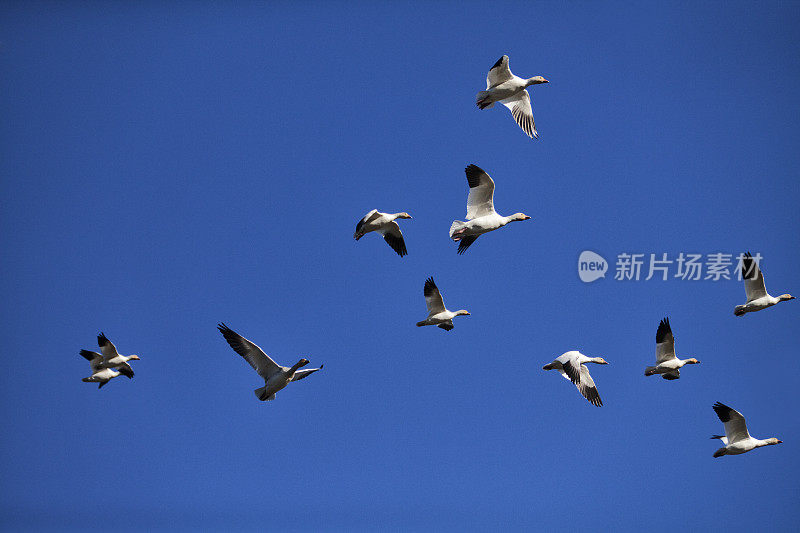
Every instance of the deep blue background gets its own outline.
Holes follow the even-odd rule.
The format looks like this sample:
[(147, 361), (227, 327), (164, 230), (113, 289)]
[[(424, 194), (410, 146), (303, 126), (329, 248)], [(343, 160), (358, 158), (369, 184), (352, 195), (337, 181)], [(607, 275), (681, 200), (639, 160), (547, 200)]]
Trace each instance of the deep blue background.
[[(596, 250), (613, 263), (618, 253), (761, 252), (768, 291), (798, 293), (800, 10), (797, 3), (476, 3), (6, 2), (0, 6), (0, 102), (3, 335), (0, 381), (0, 527), (10, 530), (68, 529), (487, 530), (504, 528), (550, 530), (795, 529), (798, 519), (800, 432), (794, 412), (799, 368), (796, 339), (800, 303), (791, 302), (739, 319), (731, 311), (745, 299), (741, 281), (579, 281), (575, 264), (582, 249)], [(467, 188), (463, 168), (471, 162), (487, 170), (497, 183), (495, 205), (502, 215), (522, 211), (534, 218), (483, 237), (462, 257), (446, 236), (451, 220), (464, 217)], [(544, 75), (551, 83), (530, 88), (540, 141), (528, 140), (503, 107), (479, 112), (473, 104), (490, 66), (505, 52), (519, 76)], [(325, 370), (282, 391), (275, 402), (260, 403), (251, 392), (263, 383), (214, 329), (221, 320), (288, 366), (304, 355)], [(718, 400), (743, 412), (755, 437), (779, 436), (786, 443), (737, 457), (712, 458), (722, 426), (710, 408)], [(91, 347), (102, 329), (124, 354), (139, 353), (134, 380), (116, 379), (102, 389), (79, 382), (89, 371), (78, 350)], [(540, 367), (571, 348), (612, 364), (590, 367), (606, 406), (593, 408), (566, 381)], [(655, 329), (664, 315), (671, 318), (678, 354), (700, 358), (674, 383), (642, 375), (654, 358)], [(354, 224), (371, 208), (414, 215), (401, 223), (410, 255), (400, 260), (375, 234), (353, 242)], [(413, 326), (426, 315), (421, 286), (433, 275), (450, 309), (469, 309), (452, 332)]]

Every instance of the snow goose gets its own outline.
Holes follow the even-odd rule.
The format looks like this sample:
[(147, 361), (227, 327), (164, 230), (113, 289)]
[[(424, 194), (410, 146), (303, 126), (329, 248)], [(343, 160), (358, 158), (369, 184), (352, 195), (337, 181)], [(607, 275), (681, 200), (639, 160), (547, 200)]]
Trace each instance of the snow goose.
[(455, 316), (464, 315), (471, 315), (468, 311), (463, 309), (455, 312), (450, 311), (445, 308), (441, 294), (432, 277), (429, 277), (424, 284), (424, 295), (427, 308), (429, 313), (426, 319), (415, 324), (419, 327), (431, 325), (435, 325), (442, 329), (449, 331), (454, 328), (452, 320)]
[(379, 232), (383, 237), (386, 243), (401, 257), (407, 254), (406, 246), (399, 226), (394, 219), (409, 219), (413, 218), (407, 212), (393, 213), (383, 213), (374, 208), (364, 216), (357, 224), (354, 236), (356, 242), (367, 233), (375, 231)]
[(476, 105), (481, 109), (490, 108), (498, 101), (509, 109), (515, 121), (530, 138), (538, 137), (538, 133), (535, 127), (530, 97), (525, 87), (536, 84), (549, 83), (546, 79), (540, 76), (524, 79), (512, 74), (509, 67), (509, 59), (508, 55), (503, 55), (492, 67), (489, 71), (486, 80), (487, 90), (479, 92), (476, 97)]
[(467, 205), (466, 222), (457, 220), (453, 221), (449, 231), (450, 238), (459, 243), (457, 253), (462, 255), (479, 236), (504, 226), (510, 222), (515, 221), (527, 220), (531, 218), (523, 213), (516, 213), (510, 216), (501, 216), (495, 211), (493, 203), (493, 196), (495, 185), (490, 176), (483, 169), (471, 163), (465, 169), (469, 190)]
[(796, 298), (789, 294), (783, 294), (777, 297), (770, 296), (766, 291), (763, 274), (757, 263), (748, 251), (742, 259), (742, 276), (744, 280), (747, 300), (745, 304), (736, 306), (734, 312), (735, 316), (742, 316), (749, 312), (759, 311), (772, 306), (782, 301), (792, 300)]
[(256, 397), (262, 401), (274, 400), (277, 392), (287, 386), (289, 382), (300, 380), (323, 368), (323, 364), (318, 368), (299, 370), (298, 369), (310, 363), (308, 359), (302, 357), (293, 367), (286, 367), (279, 365), (254, 343), (243, 337), (229, 328), (223, 323), (219, 323), (217, 327), (233, 350), (244, 358), (265, 381), (265, 386), (254, 390)]
[(747, 429), (745, 420), (742, 414), (735, 410), (717, 401), (713, 406), (715, 412), (724, 425), (726, 436), (724, 437), (717, 435), (710, 437), (713, 439), (720, 439), (726, 445), (714, 452), (713, 457), (720, 457), (724, 455), (736, 455), (745, 453), (759, 447), (782, 443), (782, 441), (774, 437), (763, 440), (753, 438), (749, 433)]
[(133, 370), (127, 362), (122, 362), (121, 364), (114, 366), (109, 366), (105, 363), (105, 359), (103, 355), (94, 351), (82, 350), (79, 353), (91, 363), (89, 364), (96, 364), (99, 370), (100, 369), (110, 368), (131, 379), (134, 375)]
[(565, 378), (571, 381), (578, 389), (583, 396), (592, 404), (599, 407), (603, 404), (593, 380), (585, 364), (586, 363), (609, 364), (602, 357), (588, 357), (582, 354), (578, 351), (569, 351), (556, 358), (553, 362), (548, 364), (543, 367), (544, 370), (556, 370)]
[(101, 332), (97, 338), (104, 360), (102, 364), (102, 368), (111, 368), (120, 372), (130, 378), (134, 375), (133, 371), (127, 361), (134, 360), (140, 360), (139, 356), (134, 354), (129, 356), (124, 356), (119, 354), (114, 344)]
[(92, 373), (90, 377), (82, 378), (82, 382), (98, 382), (99, 384), (98, 389), (102, 388), (110, 380), (120, 375), (120, 373), (108, 368), (103, 368), (104, 357), (98, 353), (85, 350), (81, 350), (79, 354), (89, 361), (90, 367)]
[(656, 362), (655, 366), (647, 366), (645, 372), (645, 376), (650, 376), (656, 374), (661, 374), (662, 379), (671, 380), (679, 379), (680, 375), (680, 368), (687, 364), (697, 364), (701, 362), (694, 358), (682, 360), (676, 357), (674, 347), (674, 337), (669, 322), (669, 318), (664, 318), (659, 325), (656, 336)]

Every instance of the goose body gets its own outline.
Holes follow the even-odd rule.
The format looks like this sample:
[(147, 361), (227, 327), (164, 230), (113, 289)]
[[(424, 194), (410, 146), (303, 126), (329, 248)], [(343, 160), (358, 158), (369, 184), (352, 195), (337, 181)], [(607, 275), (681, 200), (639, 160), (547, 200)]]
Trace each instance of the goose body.
[(720, 457), (724, 455), (736, 455), (745, 453), (759, 447), (783, 443), (779, 439), (775, 438), (761, 439), (756, 439), (749, 434), (744, 417), (737, 411), (717, 401), (713, 406), (713, 408), (719, 419), (723, 422), (725, 429), (726, 436), (715, 435), (710, 438), (715, 439), (719, 439), (726, 445), (714, 452), (713, 457)]
[(538, 138), (538, 133), (535, 126), (532, 109), (530, 96), (526, 89), (529, 85), (549, 83), (546, 79), (540, 76), (524, 79), (512, 74), (509, 67), (509, 59), (507, 55), (503, 55), (489, 70), (486, 81), (486, 90), (476, 94), (476, 105), (481, 109), (492, 108), (495, 102), (499, 102), (509, 109), (515, 121), (530, 138)]
[(397, 219), (409, 219), (413, 218), (407, 212), (393, 213), (386, 213), (380, 212), (376, 209), (373, 209), (364, 216), (357, 224), (353, 239), (357, 241), (367, 233), (372, 232), (377, 232), (381, 234), (385, 242), (401, 257), (407, 255), (407, 251), (403, 236), (398, 225), (395, 221)]
[(292, 368), (279, 365), (254, 343), (243, 337), (229, 328), (223, 323), (219, 323), (218, 328), (227, 342), (235, 352), (242, 356), (265, 381), (265, 386), (254, 390), (256, 396), (260, 401), (274, 400), (276, 393), (286, 387), (290, 382), (302, 379), (323, 368), (323, 364), (318, 368), (299, 370), (302, 366), (309, 364), (309, 359), (301, 358)]
[(645, 371), (645, 376), (650, 376), (656, 374), (660, 374), (664, 379), (669, 380), (679, 379), (680, 375), (680, 368), (687, 364), (698, 364), (699, 360), (692, 358), (683, 360), (676, 358), (674, 347), (674, 337), (669, 322), (669, 318), (664, 318), (659, 325), (656, 336), (656, 364), (653, 366), (648, 366)]
[(734, 312), (735, 316), (742, 316), (749, 312), (753, 312), (762, 310), (777, 304), (782, 301), (794, 300), (796, 298), (789, 294), (783, 294), (777, 297), (770, 296), (766, 290), (763, 274), (758, 265), (749, 252), (742, 258), (742, 277), (744, 281), (747, 300), (745, 304), (736, 306)]
[(584, 363), (608, 364), (602, 357), (588, 357), (578, 351), (570, 351), (563, 354), (550, 363), (543, 367), (544, 370), (557, 370), (561, 376), (575, 384), (581, 394), (592, 404), (599, 407), (603, 405), (595, 384)]
[(464, 315), (471, 315), (467, 310), (450, 311), (445, 308), (442, 297), (432, 277), (429, 277), (424, 284), (424, 296), (429, 314), (425, 320), (415, 323), (419, 327), (433, 325), (448, 331), (452, 330), (454, 327), (452, 320), (455, 316)]
[(95, 382), (99, 383), (98, 389), (102, 388), (110, 380), (120, 375), (120, 373), (110, 368), (103, 368), (103, 356), (98, 353), (85, 350), (81, 350), (79, 354), (89, 361), (91, 372), (91, 376), (82, 379), (83, 382)]
[(508, 216), (501, 216), (495, 211), (493, 203), (493, 196), (495, 185), (490, 176), (482, 169), (471, 163), (465, 169), (469, 190), (467, 205), (466, 221), (455, 220), (451, 225), (449, 235), (452, 240), (459, 243), (457, 253), (462, 255), (479, 236), (500, 228), (513, 221), (527, 220), (531, 218), (523, 213), (518, 213)]

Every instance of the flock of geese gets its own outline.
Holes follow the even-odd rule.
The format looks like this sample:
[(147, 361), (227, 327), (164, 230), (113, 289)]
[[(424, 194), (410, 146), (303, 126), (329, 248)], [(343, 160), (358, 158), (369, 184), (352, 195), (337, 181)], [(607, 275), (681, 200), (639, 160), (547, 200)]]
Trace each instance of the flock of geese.
[[(498, 229), (514, 221), (523, 221), (532, 218), (521, 212), (505, 217), (495, 211), (493, 200), (495, 184), (489, 174), (474, 164), (469, 164), (465, 169), (468, 186), (466, 221), (454, 220), (449, 231), (450, 238), (458, 244), (457, 253), (462, 254), (482, 235)], [(510, 73), (508, 55), (503, 55), (489, 70), (486, 81), (487, 88), (476, 95), (476, 105), (481, 109), (491, 108), (497, 101), (506, 106), (517, 124), (531, 138), (538, 138), (527, 86), (549, 82), (541, 76), (524, 79)], [(291, 367), (279, 365), (254, 343), (220, 322), (218, 329), (231, 348), (249, 363), (266, 384), (253, 392), (260, 401), (274, 400), (277, 393), (291, 382), (300, 380), (324, 368), (300, 369), (310, 363), (303, 357)], [(758, 447), (782, 443), (778, 438), (757, 439), (750, 436), (743, 415), (718, 401), (712, 407), (725, 428), (725, 436), (715, 435), (711, 439), (720, 439), (725, 446), (714, 452), (713, 457), (742, 454)], [(138, 355), (123, 356), (102, 332), (97, 337), (100, 353), (81, 349), (80, 354), (90, 362), (91, 375), (81, 381), (99, 383), (99, 389), (118, 376), (135, 377), (129, 361), (140, 359)], [(600, 407), (603, 403), (586, 364), (591, 363), (605, 365), (610, 364), (601, 357), (589, 357), (577, 351), (568, 351), (544, 366), (543, 370), (555, 370), (575, 385), (582, 396), (593, 405)], [(773, 297), (767, 293), (759, 265), (748, 251), (741, 261), (747, 302), (734, 308), (735, 317), (762, 310), (795, 297), (788, 294)], [(397, 220), (413, 218), (407, 212), (385, 213), (372, 209), (357, 223), (354, 235), (356, 242), (368, 233), (377, 232), (399, 257), (407, 255), (406, 243)], [(689, 364), (700, 364), (696, 358), (679, 359), (675, 353), (674, 338), (668, 318), (663, 318), (656, 331), (656, 360), (654, 365), (645, 367), (645, 376), (659, 375), (666, 380), (680, 379), (680, 369)], [(445, 306), (441, 293), (431, 276), (424, 282), (423, 293), (429, 315), (416, 326), (436, 326), (447, 331), (454, 329), (453, 318), (471, 315), (467, 310), (450, 311)]]

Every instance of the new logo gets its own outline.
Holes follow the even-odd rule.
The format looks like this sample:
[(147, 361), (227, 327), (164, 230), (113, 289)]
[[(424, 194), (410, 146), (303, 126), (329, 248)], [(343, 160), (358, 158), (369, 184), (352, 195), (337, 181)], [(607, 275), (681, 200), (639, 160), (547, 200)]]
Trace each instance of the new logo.
[(578, 261), (578, 273), (581, 280), (586, 283), (592, 282), (602, 277), (604, 277), (608, 269), (608, 263), (603, 257), (596, 253), (585, 249), (580, 255)]

